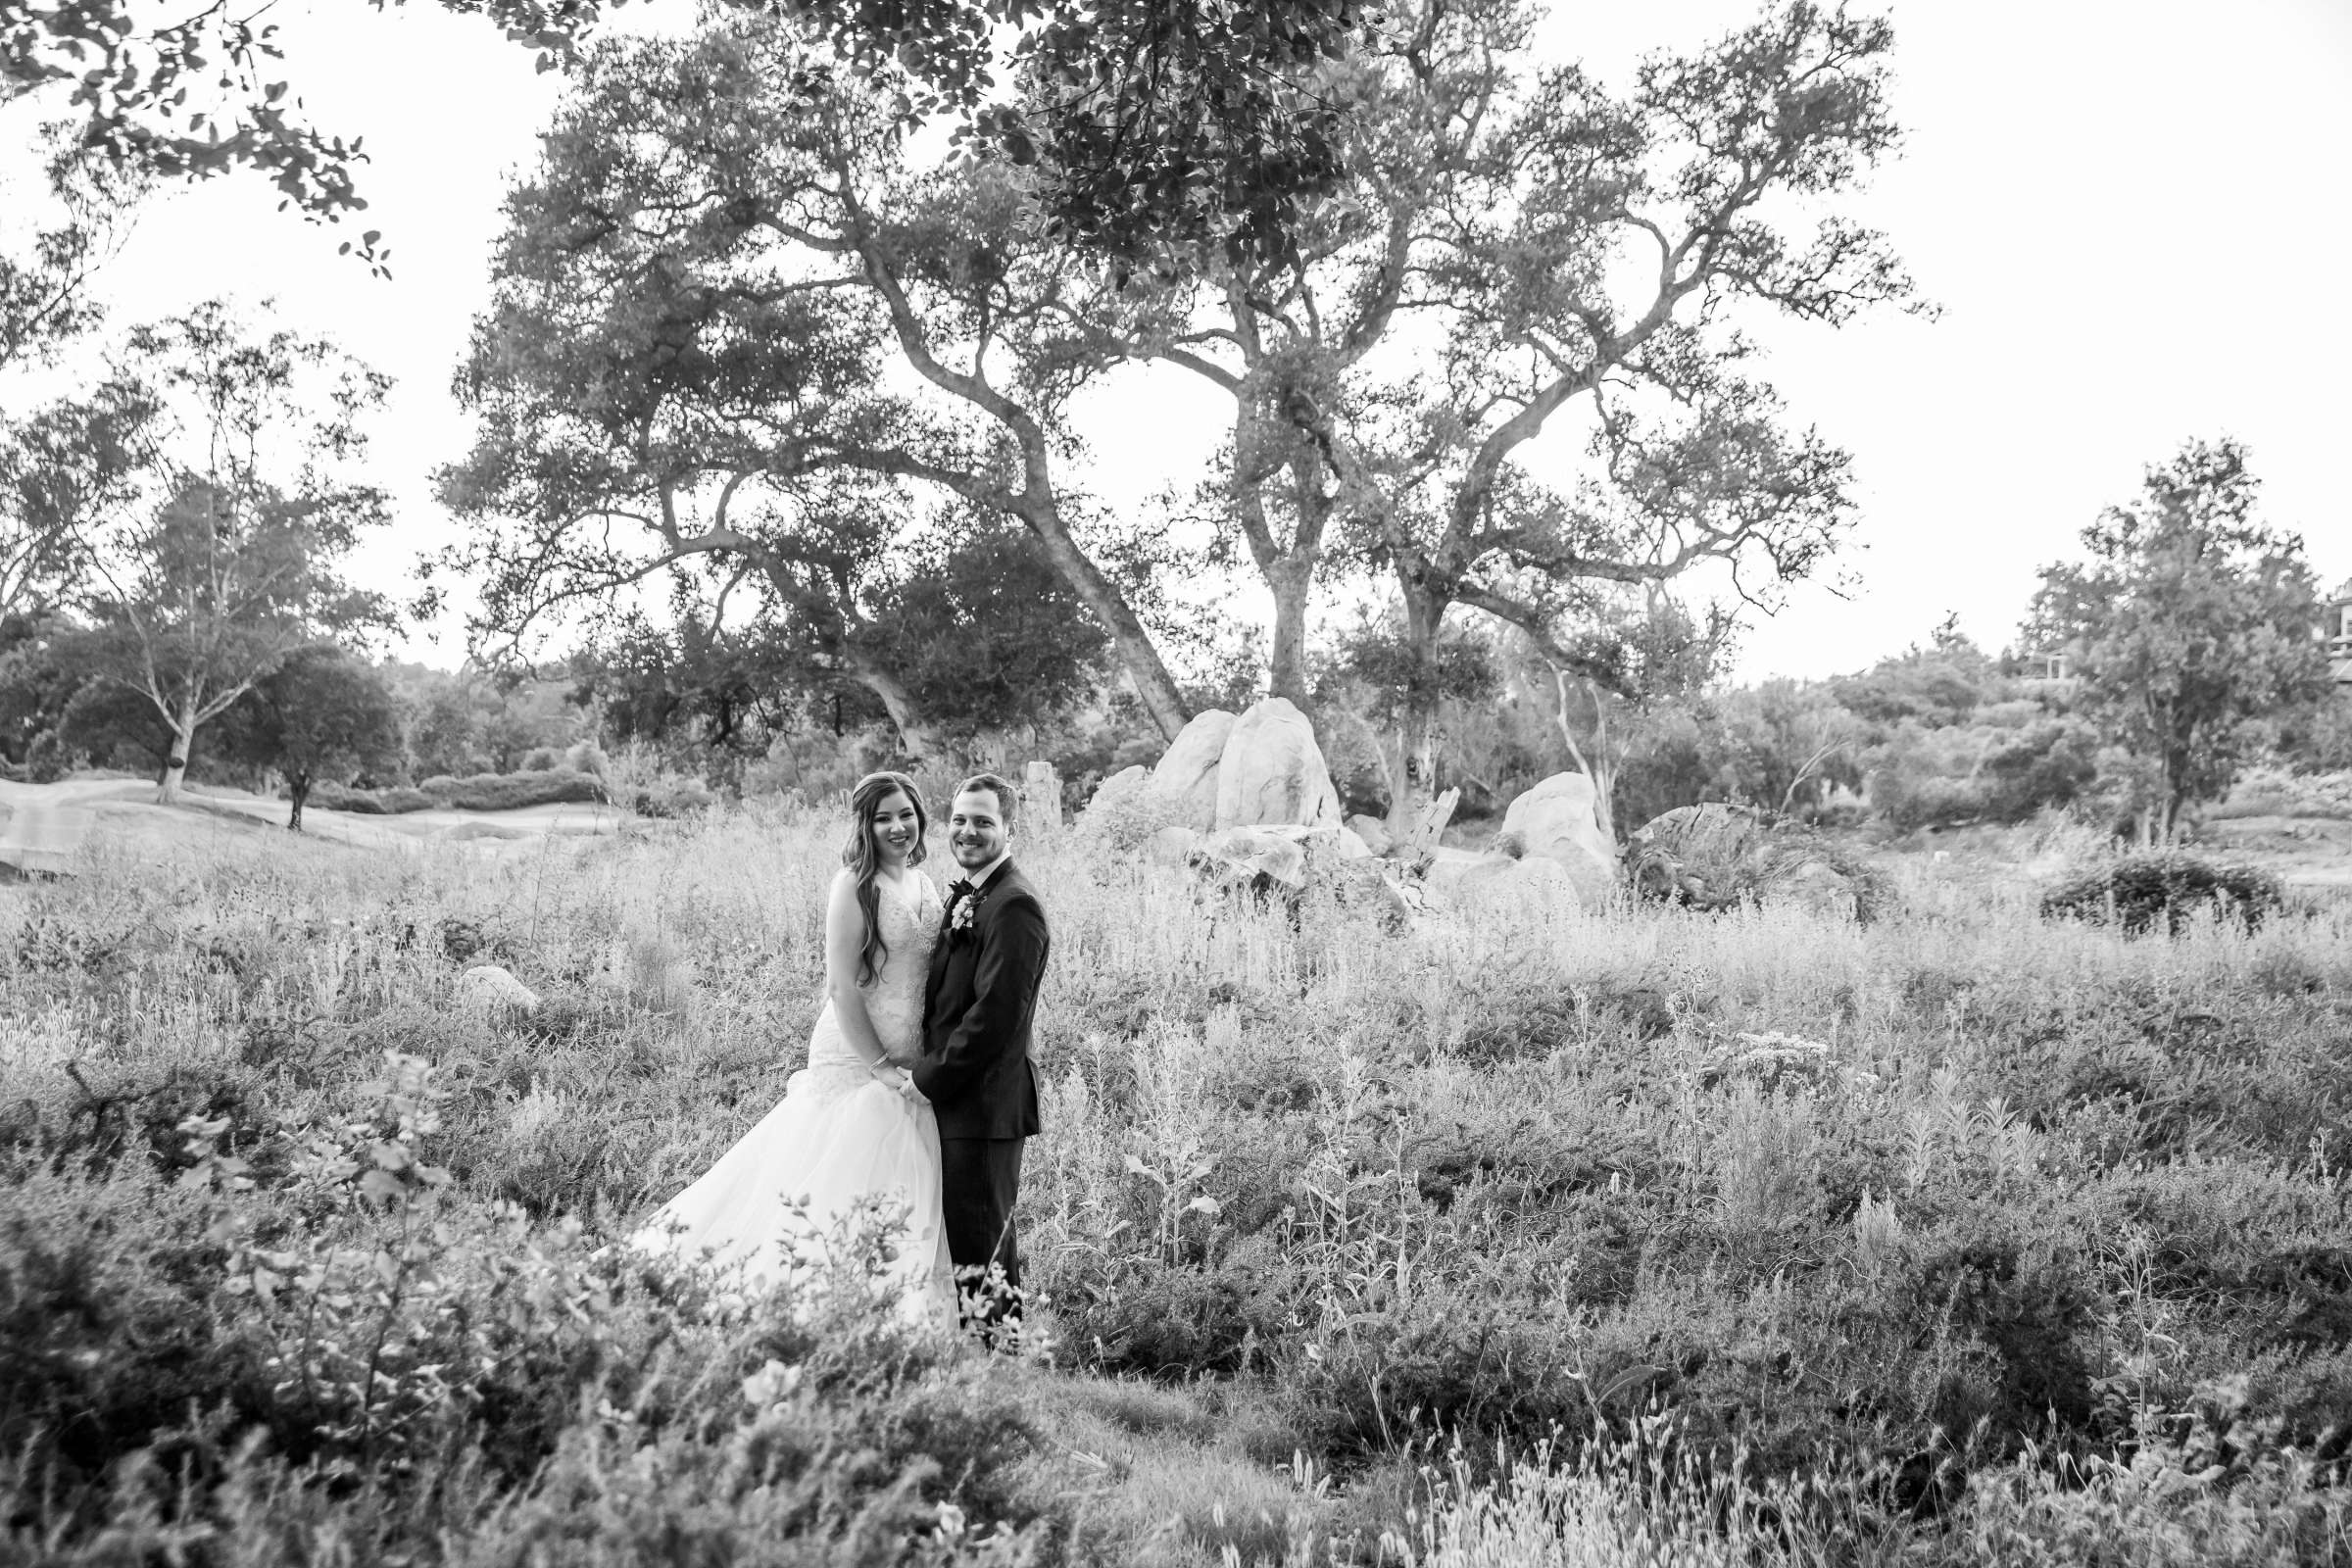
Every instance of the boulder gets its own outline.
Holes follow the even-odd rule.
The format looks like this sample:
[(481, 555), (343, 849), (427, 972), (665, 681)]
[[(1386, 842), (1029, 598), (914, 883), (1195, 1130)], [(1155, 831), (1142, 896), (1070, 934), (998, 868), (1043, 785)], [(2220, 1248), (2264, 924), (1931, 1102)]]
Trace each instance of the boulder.
[(505, 967), (494, 965), (478, 965), (466, 970), (459, 981), (457, 999), (460, 1009), (492, 1018), (515, 1014), (530, 1015), (538, 1009), (541, 999)]
[(1037, 760), (1026, 763), (1020, 787), (1019, 826), (1032, 834), (1052, 834), (1063, 826), (1062, 783), (1051, 760)]
[(1154, 831), (1146, 842), (1146, 852), (1149, 858), (1158, 864), (1183, 865), (1202, 836), (1187, 826), (1167, 826)]
[(1310, 890), (1325, 892), (1341, 907), (1371, 910), (1393, 929), (1400, 929), (1419, 910), (1419, 889), (1400, 889), (1353, 834), (1339, 826), (1306, 827), (1295, 823), (1228, 829), (1197, 840), (1184, 859), (1209, 885), (1278, 900), (1296, 912)]
[(1242, 827), (1223, 830), (1199, 843), (1188, 855), (1187, 861), (1210, 880), (1226, 885), (1245, 886), (1266, 892), (1277, 886), (1294, 891), (1303, 890), (1307, 879), (1307, 855), (1299, 838)]
[(1306, 715), (1286, 699), (1270, 697), (1254, 705), (1233, 722), (1216, 772), (1215, 824), (1217, 829), (1273, 824), (1337, 827), (1342, 819), (1338, 799)]
[(1317, 710), (1314, 720), (1318, 744), (1323, 752), (1328, 771), (1345, 812), (1383, 817), (1391, 808), (1393, 797), (1387, 762), (1374, 729), (1361, 715), (1336, 703), (1326, 703)]
[(1869, 921), (1891, 897), (1884, 878), (1829, 837), (1796, 822), (1772, 816), (1751, 808), (1711, 803), (1670, 810), (1642, 825), (1628, 840), (1627, 860), (1634, 891), (1642, 898), (1709, 910), (1731, 909), (1746, 903), (1798, 906), (1828, 917)]
[(1235, 714), (1219, 710), (1207, 710), (1191, 718), (1150, 772), (1150, 786), (1176, 803), (1173, 820), (1203, 833), (1216, 826), (1220, 762), (1237, 720)]
[(1582, 905), (1585, 899), (1565, 866), (1545, 858), (1516, 858), (1507, 855), (1442, 848), (1436, 851), (1422, 880), (1430, 895), (1449, 905)]
[(1375, 855), (1386, 855), (1393, 846), (1393, 841), (1384, 822), (1376, 817), (1360, 813), (1347, 818), (1345, 826), (1358, 838)]
[(1408, 891), (1390, 879), (1380, 861), (1368, 857), (1344, 860), (1335, 869), (1329, 881), (1335, 903), (1346, 908), (1369, 910), (1392, 932), (1406, 930), (1423, 907), (1418, 888)]
[(1804, 860), (1781, 878), (1768, 895), (1774, 901), (1793, 905), (1815, 914), (1836, 920), (1852, 921), (1861, 917), (1861, 898), (1855, 881), (1821, 860)]
[(1137, 763), (1102, 779), (1079, 815), (1079, 822), (1084, 823), (1102, 809), (1138, 796), (1149, 786), (1152, 776), (1150, 770)]
[(1601, 833), (1596, 820), (1592, 780), (1581, 772), (1565, 772), (1549, 776), (1513, 800), (1505, 811), (1502, 832), (1515, 838), (1524, 858), (1548, 860), (1563, 867), (1581, 902), (1590, 907), (1604, 902), (1617, 886), (1618, 864), (1614, 848)]

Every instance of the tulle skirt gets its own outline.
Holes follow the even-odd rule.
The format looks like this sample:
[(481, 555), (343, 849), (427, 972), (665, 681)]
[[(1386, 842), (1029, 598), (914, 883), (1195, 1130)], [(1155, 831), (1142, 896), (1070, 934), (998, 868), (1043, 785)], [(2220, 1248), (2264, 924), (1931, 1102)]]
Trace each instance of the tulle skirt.
[(955, 1327), (953, 1271), (942, 1222), (941, 1166), (936, 1119), (929, 1105), (901, 1096), (859, 1067), (824, 1065), (794, 1073), (780, 1102), (703, 1176), (666, 1203), (632, 1238), (632, 1246), (653, 1253), (741, 1270), (751, 1284), (774, 1285), (829, 1267), (869, 1268), (910, 1325), (946, 1331)]

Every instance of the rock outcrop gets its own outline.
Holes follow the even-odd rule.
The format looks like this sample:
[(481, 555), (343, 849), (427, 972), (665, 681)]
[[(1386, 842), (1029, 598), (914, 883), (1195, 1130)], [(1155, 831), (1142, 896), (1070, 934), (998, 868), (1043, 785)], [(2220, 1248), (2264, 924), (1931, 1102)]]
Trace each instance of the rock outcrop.
[(1503, 904), (1522, 906), (1586, 906), (1588, 901), (1566, 867), (1546, 858), (1515, 858), (1509, 855), (1440, 848), (1434, 852), (1421, 879), (1431, 898), (1445, 905), (1463, 906)]
[(1309, 892), (1320, 889), (1341, 906), (1372, 909), (1393, 925), (1400, 925), (1418, 910), (1414, 897), (1387, 879), (1383, 866), (1350, 831), (1337, 825), (1271, 824), (1227, 829), (1200, 840), (1186, 857), (1186, 863), (1208, 885), (1275, 900), (1296, 910)]
[(1150, 788), (1170, 801), (1173, 822), (1204, 833), (1217, 825), (1217, 807), (1221, 762), (1238, 718), (1222, 710), (1209, 710), (1193, 716), (1150, 772)]
[(1394, 842), (1385, 822), (1376, 817), (1360, 813), (1347, 818), (1345, 825), (1375, 855), (1385, 855), (1390, 851)]
[(1711, 803), (1670, 810), (1646, 823), (1628, 840), (1627, 862), (1633, 890), (1642, 898), (1711, 910), (1729, 909), (1746, 903), (1794, 906), (1828, 916), (1868, 922), (1886, 906), (1891, 896), (1883, 878), (1832, 840), (1800, 823), (1771, 817), (1751, 808)]
[(1254, 705), (1232, 723), (1216, 773), (1215, 826), (1218, 830), (1266, 824), (1338, 827), (1342, 819), (1338, 798), (1306, 715), (1285, 698), (1268, 698)]
[(1615, 847), (1602, 836), (1596, 820), (1594, 788), (1591, 779), (1581, 772), (1564, 772), (1545, 778), (1513, 800), (1505, 811), (1501, 833), (1514, 837), (1524, 858), (1553, 861), (1564, 869), (1581, 902), (1592, 907), (1606, 900), (1618, 885), (1618, 864)]
[(1083, 825), (1103, 810), (1140, 796), (1151, 784), (1152, 772), (1141, 764), (1135, 764), (1109, 775), (1099, 783), (1078, 816), (1079, 823)]
[(504, 967), (496, 965), (478, 965), (467, 969), (461, 977), (456, 991), (459, 1009), (493, 1019), (535, 1014), (540, 1004), (540, 997)]
[(1317, 739), (1345, 812), (1383, 818), (1391, 808), (1393, 796), (1387, 763), (1376, 733), (1366, 719), (1337, 703), (1325, 705), (1314, 716)]

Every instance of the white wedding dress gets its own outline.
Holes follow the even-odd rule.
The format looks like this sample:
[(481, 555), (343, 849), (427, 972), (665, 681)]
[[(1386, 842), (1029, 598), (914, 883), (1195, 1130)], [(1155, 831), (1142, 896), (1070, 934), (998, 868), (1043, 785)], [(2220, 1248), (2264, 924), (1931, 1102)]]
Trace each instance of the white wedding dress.
[[(953, 1272), (942, 1221), (941, 1162), (936, 1118), (921, 1097), (903, 1095), (876, 1079), (843, 1033), (829, 999), (810, 1037), (808, 1066), (790, 1077), (783, 1100), (703, 1176), (662, 1207), (631, 1240), (645, 1251), (741, 1268), (753, 1283), (771, 1284), (826, 1261), (828, 1245), (854, 1233), (866, 1212), (877, 1207), (905, 1217), (882, 1279), (906, 1320), (919, 1327), (953, 1330), (956, 1320)], [(861, 989), (872, 1025), (890, 1060), (909, 1064), (919, 1052), (926, 976), (941, 910), (940, 896), (928, 877), (910, 868), (897, 882), (877, 877), (877, 919), (888, 953), (880, 973)]]

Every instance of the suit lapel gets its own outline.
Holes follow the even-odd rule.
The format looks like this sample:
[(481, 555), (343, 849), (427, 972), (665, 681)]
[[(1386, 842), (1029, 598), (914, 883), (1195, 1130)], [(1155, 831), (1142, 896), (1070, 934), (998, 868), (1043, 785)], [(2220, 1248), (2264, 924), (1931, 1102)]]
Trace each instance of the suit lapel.
[[(1027, 889), (1010, 858), (1005, 859), (976, 894), (973, 916), (962, 943), (956, 942), (949, 912), (943, 911), (940, 932), (931, 952), (925, 993), (925, 1029), (938, 1019), (941, 996), (956, 955), (978, 945), (981, 925), (991, 917), (990, 912), (996, 902), (1004, 895)], [(964, 989), (969, 990), (969, 976), (967, 972)]]

